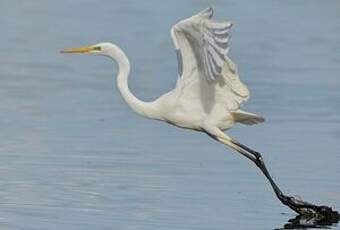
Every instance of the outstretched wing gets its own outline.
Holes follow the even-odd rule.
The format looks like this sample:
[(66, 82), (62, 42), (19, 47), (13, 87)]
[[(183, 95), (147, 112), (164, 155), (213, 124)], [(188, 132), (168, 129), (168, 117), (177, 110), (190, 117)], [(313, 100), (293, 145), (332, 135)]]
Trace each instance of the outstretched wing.
[(229, 31), (232, 25), (230, 21), (216, 21), (212, 20), (213, 10), (211, 7), (187, 19), (181, 21), (172, 27), (171, 34), (176, 50), (179, 67), (179, 76), (178, 83), (180, 88), (186, 88), (194, 82), (203, 81), (211, 88), (217, 93), (219, 98), (233, 104), (231, 107), (238, 107), (240, 103), (249, 97), (249, 92), (247, 88), (239, 79), (236, 66), (228, 56), (230, 35), (229, 37)]

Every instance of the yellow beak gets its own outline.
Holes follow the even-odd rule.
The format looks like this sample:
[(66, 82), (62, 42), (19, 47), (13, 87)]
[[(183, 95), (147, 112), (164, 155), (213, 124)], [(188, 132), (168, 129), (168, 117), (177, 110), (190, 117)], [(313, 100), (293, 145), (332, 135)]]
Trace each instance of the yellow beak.
[(94, 50), (94, 46), (90, 46), (86, 47), (72, 48), (70, 48), (64, 49), (59, 52), (63, 53), (88, 53)]

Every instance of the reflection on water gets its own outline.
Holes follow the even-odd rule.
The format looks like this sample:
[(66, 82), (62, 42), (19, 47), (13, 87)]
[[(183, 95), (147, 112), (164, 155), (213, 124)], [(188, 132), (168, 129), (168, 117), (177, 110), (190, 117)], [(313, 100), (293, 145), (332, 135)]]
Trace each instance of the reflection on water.
[(289, 220), (287, 224), (285, 224), (283, 228), (279, 228), (282, 229), (303, 229), (314, 228), (325, 229), (323, 228), (329, 229), (332, 227), (336, 227), (338, 222), (339, 222), (339, 219), (333, 219), (335, 220), (327, 219), (318, 219), (311, 217), (310, 218), (303, 216), (297, 216), (294, 218)]
[(1, 35), (0, 40), (0, 176), (0, 229), (92, 229), (143, 229), (147, 230), (172, 229), (272, 229), (282, 226), (296, 215), (279, 203), (264, 178), (253, 165), (201, 134), (174, 128), (168, 125), (143, 119), (132, 113), (127, 107), (112, 84), (115, 67), (108, 59), (84, 56), (65, 56), (58, 54), (61, 48), (86, 45), (102, 41), (113, 41), (120, 45), (131, 59), (132, 68), (131, 89), (142, 99), (151, 100), (175, 86), (177, 67), (176, 57), (169, 33), (170, 27), (177, 21), (212, 4), (216, 7), (217, 18), (227, 17), (233, 21), (232, 38), (232, 57), (239, 66), (241, 77), (249, 86), (253, 97), (245, 106), (246, 110), (263, 115), (268, 122), (254, 127), (237, 126), (228, 133), (241, 142), (261, 152), (273, 176), (284, 191), (292, 195), (299, 194), (308, 201), (329, 205), (340, 211), (340, 173), (338, 148), (340, 129), (340, 79), (340, 44), (340, 32), (339, 1), (281, 1), (211, 0), (165, 1), (104, 0), (99, 2), (93, 0), (27, 1), (14, 0), (0, 2)]

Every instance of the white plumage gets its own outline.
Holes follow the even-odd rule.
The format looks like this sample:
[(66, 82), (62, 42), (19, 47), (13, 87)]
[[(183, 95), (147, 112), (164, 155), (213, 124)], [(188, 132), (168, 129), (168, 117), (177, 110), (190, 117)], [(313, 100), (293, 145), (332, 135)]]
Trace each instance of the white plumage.
[(232, 25), (230, 21), (216, 21), (212, 20), (213, 10), (211, 7), (187, 19), (182, 20), (171, 28), (171, 35), (177, 54), (179, 66), (178, 80), (175, 88), (152, 102), (144, 102), (135, 97), (128, 88), (128, 78), (130, 71), (130, 63), (124, 52), (116, 45), (109, 43), (101, 43), (91, 46), (64, 50), (65, 53), (84, 53), (105, 55), (110, 57), (118, 63), (119, 71), (117, 79), (117, 85), (124, 99), (133, 110), (142, 115), (149, 118), (164, 121), (179, 127), (205, 132), (221, 142), (228, 145), (237, 150), (239, 149), (229, 141), (232, 139), (222, 132), (230, 128), (237, 122), (249, 125), (255, 124), (265, 121), (260, 116), (240, 110), (240, 104), (249, 98), (249, 92), (246, 86), (240, 81), (236, 65), (228, 56), (229, 44), (229, 32)]

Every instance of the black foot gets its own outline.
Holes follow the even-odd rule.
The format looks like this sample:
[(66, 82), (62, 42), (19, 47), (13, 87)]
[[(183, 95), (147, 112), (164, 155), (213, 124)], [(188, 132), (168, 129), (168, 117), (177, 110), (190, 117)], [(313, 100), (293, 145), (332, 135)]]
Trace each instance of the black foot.
[(291, 196), (286, 196), (282, 194), (279, 197), (282, 203), (288, 206), (298, 213), (306, 218), (313, 218), (314, 220), (321, 221), (336, 223), (340, 221), (340, 214), (335, 210), (334, 210), (330, 207), (321, 205), (323, 206), (316, 205), (303, 201)]

